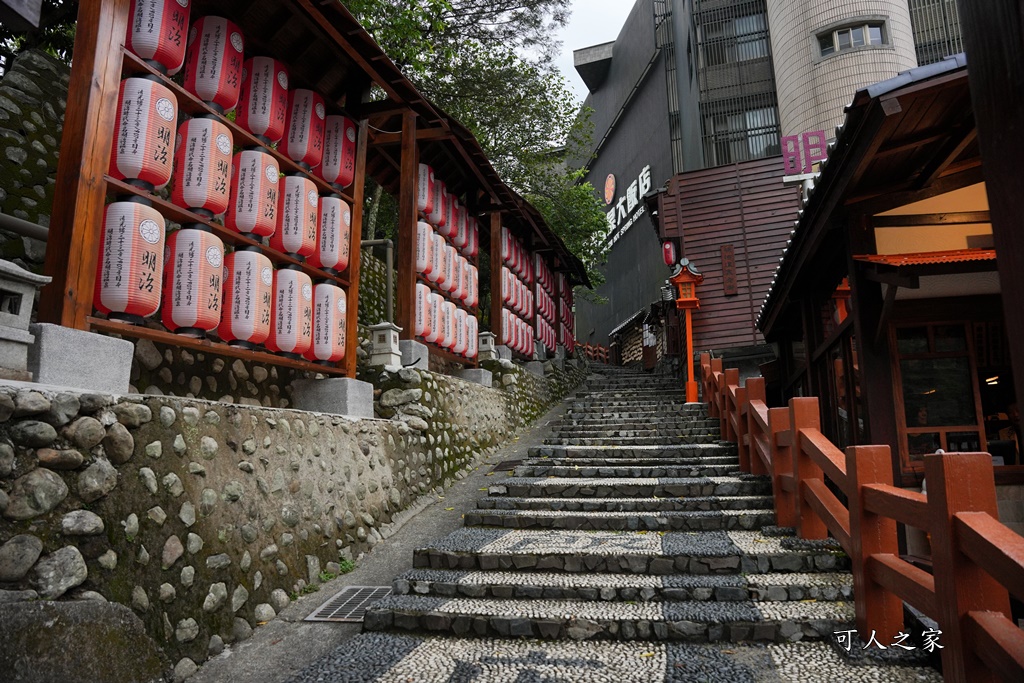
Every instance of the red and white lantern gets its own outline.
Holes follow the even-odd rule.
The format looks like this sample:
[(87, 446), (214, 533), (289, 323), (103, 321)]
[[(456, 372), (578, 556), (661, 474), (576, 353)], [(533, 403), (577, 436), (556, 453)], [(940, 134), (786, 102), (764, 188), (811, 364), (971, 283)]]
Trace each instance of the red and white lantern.
[(167, 239), (167, 246), (165, 250), (162, 319), (164, 326), (172, 332), (200, 338), (219, 324), (221, 316), (224, 249), (222, 241), (210, 232), (197, 228), (185, 228), (172, 233)]
[(131, 0), (125, 46), (129, 51), (138, 56), (165, 74), (174, 75), (182, 68), (185, 56), (187, 25), (189, 20), (189, 0)]
[(177, 108), (175, 96), (170, 89), (159, 83), (143, 78), (127, 78), (120, 84), (109, 170), (110, 176), (123, 180), (140, 180), (158, 189), (164, 187), (171, 178), (174, 154), (173, 138), (177, 117)]
[(288, 71), (284, 64), (270, 57), (256, 56), (244, 62), (239, 101), (236, 112), (236, 122), (254, 135), (269, 143), (276, 143), (281, 139), (284, 133), (288, 107)]
[(663, 261), (667, 267), (673, 267), (676, 263), (676, 248), (674, 243), (670, 241), (667, 241), (662, 243), (662, 249)]
[(444, 319), (443, 323), (445, 327), (444, 330), (445, 339), (443, 344), (444, 348), (451, 349), (456, 345), (456, 330), (455, 321), (458, 308), (452, 301), (444, 301), (443, 304), (445, 311)]
[(280, 168), (274, 157), (260, 150), (250, 149), (235, 154), (232, 164), (232, 176), (230, 206), (225, 218), (225, 225), (238, 232), (262, 237), (272, 235), (277, 228), (277, 212)]
[(439, 230), (447, 221), (447, 204), (445, 200), (447, 193), (444, 182), (435, 177), (433, 189), (433, 199), (432, 208), (428, 218), (429, 222)]
[(472, 276), (471, 265), (467, 259), (460, 257), (459, 260), (462, 273), (462, 286), (459, 292), (459, 298), (464, 302), (468, 303), (472, 295)]
[(324, 140), (324, 148), (322, 160), (319, 170), (319, 175), (327, 182), (337, 188), (346, 188), (354, 181), (357, 143), (357, 126), (353, 120), (339, 115), (326, 116)]
[(435, 182), (434, 171), (428, 164), (419, 164), (417, 194), (417, 210), (426, 217), (433, 211), (433, 194)]
[(224, 261), (224, 287), (223, 310), (217, 336), (230, 344), (250, 348), (265, 342), (270, 332), (272, 309), (273, 268), (270, 260), (255, 247), (245, 247), (228, 254)]
[(244, 42), (241, 30), (232, 22), (222, 17), (206, 16), (195, 21), (189, 33), (184, 85), (187, 91), (222, 111), (228, 111), (236, 107), (239, 99), (243, 61)]
[(312, 307), (313, 289), (311, 278), (296, 267), (287, 266), (274, 272), (271, 331), (265, 346), (270, 350), (292, 357), (300, 356), (308, 351), (312, 342), (313, 306)]
[(317, 238), (317, 247), (309, 259), (310, 264), (332, 273), (338, 273), (346, 269), (349, 262), (351, 231), (351, 211), (347, 202), (337, 196), (333, 195), (319, 198), (319, 214)]
[(291, 159), (310, 168), (318, 166), (322, 160), (324, 149), (324, 143), (326, 111), (323, 98), (316, 92), (306, 89), (297, 89), (289, 92), (288, 114), (285, 129), (285, 136), (279, 148), (283, 152)]
[(277, 250), (302, 257), (312, 256), (317, 248), (317, 228), (319, 209), (319, 199), (316, 186), (308, 177), (300, 175), (284, 176), (279, 195), (278, 212), (278, 226), (270, 241), (270, 246)]
[(446, 187), (442, 194), (442, 200), (444, 203), (444, 210), (445, 220), (437, 226), (439, 234), (447, 238), (452, 237), (457, 229), (457, 222), (458, 202), (454, 194), (449, 194)]
[(442, 265), (444, 273), (444, 281), (439, 281), (439, 285), (445, 292), (452, 293), (458, 285), (456, 277), (456, 268), (455, 259), (457, 258), (455, 249), (448, 244), (444, 244), (444, 251)]
[(456, 307), (454, 314), (454, 325), (455, 341), (451, 348), (453, 353), (461, 356), (465, 354), (467, 347), (467, 313), (463, 309)]
[(431, 333), (430, 318), (430, 290), (428, 286), (422, 283), (417, 283), (416, 288), (415, 331), (415, 336), (423, 338), (427, 337)]
[(304, 356), (309, 360), (327, 365), (334, 364), (342, 360), (345, 356), (347, 333), (347, 297), (345, 291), (333, 283), (324, 283), (315, 285), (313, 295), (314, 302), (312, 343)]
[(438, 343), (438, 339), (441, 338), (442, 331), (441, 327), (443, 298), (438, 293), (430, 292), (429, 295), (427, 316), (427, 328), (423, 337), (428, 343)]
[(468, 215), (468, 211), (464, 206), (459, 206), (456, 221), (456, 229), (452, 241), (453, 245), (457, 248), (461, 250), (467, 245), (469, 238), (469, 223), (470, 219)]
[(95, 308), (113, 319), (125, 320), (134, 324), (141, 323), (143, 318), (153, 315), (159, 307), (161, 295), (165, 232), (164, 216), (150, 206), (134, 200), (110, 203), (105, 210), (104, 224), (100, 239), (99, 258), (94, 295)]
[(473, 316), (467, 316), (467, 346), (466, 357), (470, 359), (474, 359), (478, 356), (479, 344), (479, 324), (477, 318)]
[(230, 130), (220, 121), (210, 118), (194, 118), (184, 122), (179, 128), (175, 158), (174, 185), (172, 193), (172, 203), (211, 217), (225, 212), (229, 204), (231, 167), (232, 138)]
[(428, 275), (432, 272), (433, 258), (433, 231), (430, 225), (422, 221), (417, 223), (416, 260), (416, 271), (421, 274)]

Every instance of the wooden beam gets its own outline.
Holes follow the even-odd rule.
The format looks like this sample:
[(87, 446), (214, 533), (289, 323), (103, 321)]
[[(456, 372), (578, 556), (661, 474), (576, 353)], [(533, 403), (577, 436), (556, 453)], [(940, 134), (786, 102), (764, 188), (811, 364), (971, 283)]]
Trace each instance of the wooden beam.
[(887, 332), (889, 320), (890, 319), (898, 290), (898, 286), (890, 284), (886, 291), (882, 308), (875, 332), (874, 339), (874, 345), (877, 347), (881, 345)]
[(355, 176), (353, 188), (352, 222), (350, 232), (350, 245), (348, 273), (350, 285), (347, 292), (346, 351), (344, 362), (347, 377), (355, 378), (357, 373), (357, 350), (359, 346), (358, 331), (358, 319), (363, 211), (366, 169), (368, 122), (364, 119), (359, 122), (357, 142)]
[(940, 177), (943, 173), (964, 151), (977, 138), (977, 130), (972, 121), (965, 124), (953, 134), (948, 142), (940, 148), (934, 159), (925, 166), (921, 173), (915, 181), (915, 188), (926, 187)]
[[(450, 131), (443, 128), (435, 128), (425, 129), (421, 128), (416, 131), (416, 139), (420, 141), (441, 140), (449, 139), (454, 136)], [(372, 144), (376, 146), (381, 145), (393, 145), (402, 143), (402, 133), (380, 133), (373, 138)]]
[[(1024, 277), (1024, 231), (1019, 229), (1020, 216), (1024, 214), (1024, 176), (1020, 172), (1020, 159), (1024, 157), (1024, 140), (1019, 133), (1024, 116), (1024, 93), (1019, 85), (1024, 79), (1024, 20), (1018, 0), (993, 0), (984, 3), (970, 2), (960, 3), (960, 17), (964, 43), (970, 65), (969, 80), (992, 218), (994, 240), (997, 253), (1007, 339), (1024, 339)], [(1017, 398), (1024, 397), (1024, 344), (1014, 343), (1009, 346)]]
[(490, 260), (490, 291), (491, 295), (490, 308), (490, 330), (496, 337), (496, 345), (501, 343), (502, 302), (501, 297), (501, 270), (502, 266), (501, 249), (501, 213), (497, 211), (491, 213), (490, 230), (490, 244), (489, 248)]
[(910, 227), (944, 225), (985, 224), (991, 222), (991, 216), (989, 211), (966, 211), (960, 212), (881, 216), (873, 216), (870, 221), (875, 228)]
[(903, 287), (912, 289), (916, 289), (920, 287), (919, 277), (911, 275), (902, 274), (897, 271), (881, 272), (869, 266), (865, 268), (864, 276), (871, 281), (889, 285), (892, 287)]
[(943, 176), (927, 187), (919, 189), (899, 188), (852, 196), (845, 200), (846, 207), (855, 213), (876, 214), (892, 210), (908, 204), (924, 200), (986, 181), (981, 166), (974, 166), (960, 173)]
[(416, 236), (417, 222), (417, 202), (416, 198), (418, 174), (418, 153), (416, 141), (416, 114), (409, 109), (404, 113), (402, 126), (403, 136), (401, 155), (401, 175), (399, 191), (398, 242), (396, 269), (398, 273), (397, 296), (397, 313), (395, 323), (402, 328), (400, 338), (404, 340), (415, 339)]
[(91, 314), (106, 191), (105, 176), (109, 167), (121, 73), (122, 49), (128, 22), (130, 0), (82, 0), (79, 7), (76, 38), (56, 183), (61, 192), (60, 201), (54, 202), (44, 272), (54, 280), (42, 290), (38, 318), (42, 321), (79, 329), (87, 329), (87, 317)]

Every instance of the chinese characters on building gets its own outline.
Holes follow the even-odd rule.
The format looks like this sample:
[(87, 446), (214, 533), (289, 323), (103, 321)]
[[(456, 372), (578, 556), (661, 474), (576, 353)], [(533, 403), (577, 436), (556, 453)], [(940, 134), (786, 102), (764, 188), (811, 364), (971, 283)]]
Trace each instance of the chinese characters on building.
[(608, 203), (611, 208), (607, 214), (609, 226), (609, 231), (607, 240), (610, 246), (614, 245), (635, 223), (645, 212), (646, 208), (642, 201), (643, 196), (651, 190), (652, 185), (651, 166), (647, 165), (643, 169), (638, 178), (627, 187), (625, 194), (617, 199), (613, 198)]

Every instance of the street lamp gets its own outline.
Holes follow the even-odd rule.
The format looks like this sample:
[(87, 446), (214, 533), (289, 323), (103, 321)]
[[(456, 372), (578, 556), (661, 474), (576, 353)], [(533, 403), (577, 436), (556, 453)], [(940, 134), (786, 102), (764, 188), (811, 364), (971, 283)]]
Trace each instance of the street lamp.
[(687, 372), (686, 399), (689, 404), (697, 401), (697, 384), (693, 368), (694, 353), (693, 346), (692, 321), (692, 311), (699, 308), (699, 300), (696, 295), (696, 286), (703, 281), (704, 277), (693, 263), (688, 259), (684, 257), (679, 262), (668, 281), (676, 288), (676, 309), (685, 311), (687, 346)]

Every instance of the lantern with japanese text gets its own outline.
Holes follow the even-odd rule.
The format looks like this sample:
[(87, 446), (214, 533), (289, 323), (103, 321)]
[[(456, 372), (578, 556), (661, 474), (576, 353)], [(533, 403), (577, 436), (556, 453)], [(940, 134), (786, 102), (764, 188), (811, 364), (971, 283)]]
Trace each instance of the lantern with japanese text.
[(444, 182), (435, 176), (435, 181), (433, 187), (433, 198), (432, 209), (428, 216), (428, 221), (438, 229), (447, 222), (447, 204), (445, 200), (447, 193)]
[(347, 297), (345, 291), (333, 283), (325, 282), (315, 285), (313, 293), (313, 328), (312, 341), (309, 348), (305, 353), (306, 359), (325, 365), (334, 365), (344, 359), (347, 333)]
[(421, 274), (428, 275), (432, 272), (433, 260), (433, 249), (434, 245), (433, 236), (433, 231), (430, 225), (421, 221), (417, 223), (416, 262), (416, 271)]
[(433, 211), (433, 194), (435, 181), (433, 168), (426, 164), (419, 163), (417, 191), (417, 208), (419, 212), (427, 216)]
[(448, 317), (449, 313), (448, 302), (438, 294), (438, 328), (434, 343), (440, 347), (445, 348), (448, 342)]
[(312, 342), (313, 304), (313, 287), (311, 278), (296, 266), (286, 266), (274, 272), (271, 331), (265, 345), (269, 350), (281, 353), (286, 357), (297, 359), (307, 352)]
[(432, 267), (427, 276), (430, 281), (435, 283), (440, 287), (445, 281), (446, 277), (446, 273), (444, 269), (444, 256), (446, 252), (446, 244), (443, 237), (435, 233), (431, 237), (433, 244), (433, 249), (431, 261)]
[(443, 306), (445, 307), (444, 326), (444, 338), (443, 348), (452, 349), (456, 342), (456, 332), (455, 325), (456, 313), (458, 309), (456, 305), (450, 301), (444, 301)]
[(232, 179), (229, 209), (225, 217), (226, 226), (241, 233), (255, 235), (259, 237), (271, 235), (276, 231), (279, 182), (279, 168), (275, 157), (260, 150), (251, 149), (238, 152), (232, 162)]
[(309, 263), (332, 274), (340, 273), (348, 267), (350, 250), (351, 224), (351, 211), (347, 202), (337, 195), (329, 195), (319, 198), (319, 216), (316, 248), (309, 258)]
[(430, 290), (428, 286), (422, 283), (416, 283), (416, 289), (415, 330), (415, 336), (423, 338), (427, 337), (431, 333), (430, 318)]
[(277, 231), (270, 238), (270, 245), (275, 249), (302, 258), (312, 255), (317, 247), (317, 229), (319, 206), (319, 199), (316, 186), (310, 179), (302, 175), (289, 175), (282, 178), (282, 185), (279, 191)]
[(459, 257), (460, 266), (462, 273), (461, 286), (458, 294), (458, 298), (469, 305), (469, 301), (472, 293), (471, 270), (471, 265), (467, 259)]
[(288, 107), (288, 71), (284, 64), (270, 57), (256, 56), (244, 62), (239, 101), (236, 111), (236, 122), (266, 144), (277, 143), (283, 137)]
[(466, 246), (463, 251), (469, 258), (474, 258), (478, 255), (479, 249), (479, 223), (474, 219), (471, 224), (471, 230), (469, 235), (469, 239)]
[(341, 189), (349, 186), (354, 181), (357, 140), (357, 125), (352, 119), (338, 115), (331, 115), (326, 117), (324, 139), (323, 156), (319, 171), (320, 177), (336, 188)]
[(223, 17), (205, 16), (194, 22), (189, 34), (186, 58), (184, 88), (220, 112), (228, 111), (236, 107), (239, 99), (243, 62), (244, 40), (239, 27)]
[(99, 259), (94, 295), (95, 308), (110, 318), (140, 325), (144, 318), (154, 314), (160, 305), (164, 255), (165, 221), (161, 214), (142, 200), (112, 202), (106, 207), (103, 228), (100, 236)]
[(126, 49), (141, 58), (163, 74), (174, 75), (182, 68), (185, 56), (186, 34), (189, 17), (189, 0), (131, 0), (125, 45)]
[(444, 219), (441, 223), (437, 224), (437, 229), (438, 233), (447, 238), (452, 236), (456, 230), (458, 203), (454, 194), (450, 194), (445, 186), (442, 195), (442, 201), (444, 204)]
[(454, 323), (455, 341), (451, 348), (452, 352), (458, 355), (464, 355), (467, 347), (467, 315), (466, 311), (460, 308), (456, 307), (454, 314)]
[(265, 342), (270, 332), (272, 308), (273, 269), (271, 261), (256, 247), (241, 247), (226, 256), (224, 262), (224, 286), (223, 309), (220, 324), (217, 331), (220, 338), (232, 345), (250, 349)]
[(478, 356), (479, 344), (479, 324), (477, 318), (473, 316), (467, 316), (467, 327), (468, 325), (467, 336), (468, 334), (466, 357), (472, 360)]
[(441, 335), (442, 304), (443, 300), (439, 294), (430, 291), (428, 305), (429, 303), (427, 323), (428, 327), (423, 339), (429, 343), (437, 343)]
[(297, 89), (289, 92), (289, 101), (285, 129), (285, 135), (279, 148), (283, 152), (290, 158), (309, 170), (320, 164), (323, 156), (326, 112), (323, 98), (316, 92), (306, 89)]
[(669, 267), (673, 267), (676, 263), (676, 247), (674, 242), (670, 241), (667, 241), (662, 243), (662, 252), (664, 264)]
[(171, 198), (174, 204), (194, 211), (208, 218), (224, 213), (229, 205), (232, 141), (231, 132), (224, 123), (212, 118), (194, 118), (184, 122), (179, 128), (175, 156), (174, 185)]
[(224, 249), (223, 242), (203, 225), (184, 227), (168, 236), (165, 250), (162, 316), (162, 322), (168, 330), (186, 336), (201, 338), (218, 326), (221, 317)]
[(147, 78), (127, 78), (120, 85), (109, 171), (112, 177), (143, 186), (147, 189), (164, 188), (171, 178), (174, 154), (173, 136), (177, 117), (176, 99), (171, 90), (163, 85)]
[(469, 217), (467, 207), (460, 205), (457, 208), (455, 230), (452, 235), (452, 244), (460, 250), (465, 247), (468, 242), (469, 224)]

